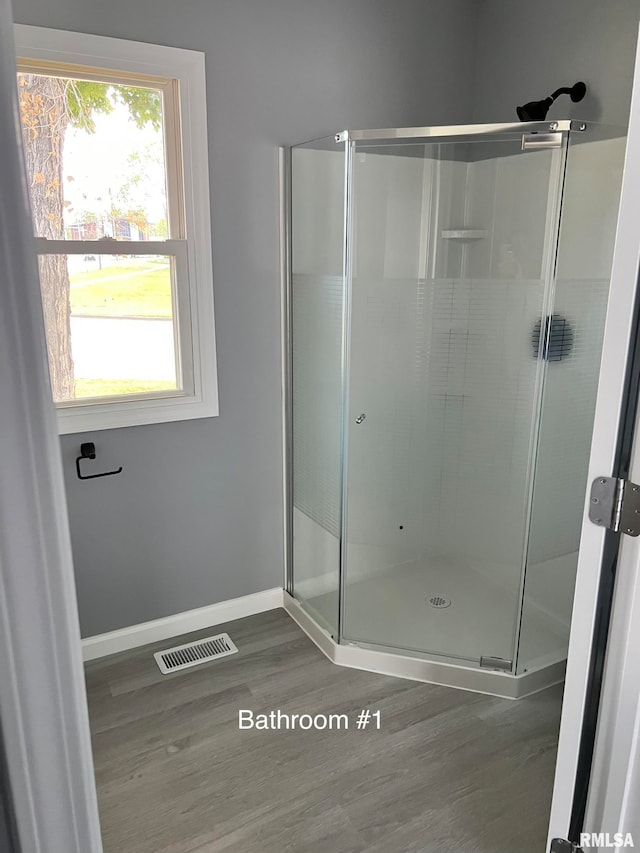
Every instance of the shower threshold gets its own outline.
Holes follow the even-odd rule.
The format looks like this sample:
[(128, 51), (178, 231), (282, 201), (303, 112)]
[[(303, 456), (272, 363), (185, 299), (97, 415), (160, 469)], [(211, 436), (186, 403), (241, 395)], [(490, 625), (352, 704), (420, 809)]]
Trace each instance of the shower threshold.
[(431, 659), (427, 655), (403, 653), (397, 650), (363, 643), (337, 643), (332, 635), (317, 623), (309, 613), (292, 595), (284, 592), (284, 609), (323, 653), (330, 660), (337, 665), (403, 678), (466, 690), (511, 699), (518, 699), (533, 694), (563, 681), (566, 667), (566, 659), (548, 661), (519, 675)]

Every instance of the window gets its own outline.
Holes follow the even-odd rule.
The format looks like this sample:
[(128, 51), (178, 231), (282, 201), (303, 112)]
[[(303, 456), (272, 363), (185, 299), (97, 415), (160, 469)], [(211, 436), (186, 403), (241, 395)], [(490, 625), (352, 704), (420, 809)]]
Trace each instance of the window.
[(204, 56), (196, 52), (74, 33), (17, 25), (18, 89), (26, 164), (38, 258), (52, 390), (62, 433), (218, 415), (214, 333), (204, 73)]

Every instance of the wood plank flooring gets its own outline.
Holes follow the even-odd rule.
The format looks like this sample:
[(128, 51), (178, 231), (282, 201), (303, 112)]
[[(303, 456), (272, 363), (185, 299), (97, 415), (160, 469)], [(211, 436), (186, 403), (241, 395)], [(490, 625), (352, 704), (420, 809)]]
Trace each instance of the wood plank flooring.
[[(105, 853), (540, 853), (544, 852), (560, 711), (560, 686), (517, 702), (342, 668), (329, 662), (281, 609), (89, 663), (86, 672), (95, 763)], [(227, 630), (240, 653), (184, 672), (162, 676), (152, 656), (154, 651)], [(238, 710), (242, 707), (260, 714), (279, 709), (287, 713), (348, 713), (349, 731), (272, 731), (238, 730)], [(381, 729), (356, 730), (355, 716), (363, 707), (381, 711)]]

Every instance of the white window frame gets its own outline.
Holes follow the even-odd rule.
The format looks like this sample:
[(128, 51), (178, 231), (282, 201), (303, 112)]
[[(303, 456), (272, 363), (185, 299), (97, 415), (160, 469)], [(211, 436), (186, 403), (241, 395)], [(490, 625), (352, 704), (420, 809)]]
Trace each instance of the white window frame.
[[(184, 234), (174, 228), (172, 239), (144, 243), (144, 251), (152, 254), (174, 255), (176, 271), (176, 314), (174, 322), (179, 330), (180, 352), (175, 355), (181, 360), (186, 382), (183, 390), (58, 403), (57, 408), (59, 432), (65, 434), (215, 416), (219, 415), (214, 315), (204, 54), (200, 52), (93, 35), (15, 24), (14, 31), (18, 61), (65, 64), (72, 75), (74, 67), (104, 70), (104, 80), (119, 73), (160, 78), (177, 87), (180, 115), (170, 124), (179, 129), (177, 139), (166, 139), (166, 145), (182, 151), (182, 175), (168, 177), (170, 194), (175, 180), (181, 180), (184, 203)], [(54, 241), (36, 240), (38, 253), (48, 250), (85, 254), (89, 245), (93, 254), (113, 254), (113, 241)], [(137, 254), (142, 244), (136, 244)]]

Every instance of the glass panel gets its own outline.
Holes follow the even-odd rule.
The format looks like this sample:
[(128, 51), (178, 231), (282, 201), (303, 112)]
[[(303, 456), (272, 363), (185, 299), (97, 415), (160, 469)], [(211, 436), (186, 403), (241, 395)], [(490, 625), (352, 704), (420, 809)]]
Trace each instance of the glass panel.
[(344, 191), (345, 169), (344, 145), (337, 145), (333, 138), (294, 148), (292, 152), (292, 336), (293, 500), (293, 540), (294, 596), (311, 610), (313, 616), (337, 636), (341, 511), (342, 353), (344, 301), (343, 270), (344, 234)]
[(558, 267), (544, 390), (541, 428), (537, 460), (517, 670), (518, 674), (566, 658), (582, 519), (584, 508), (590, 447), (625, 148), (625, 137), (594, 139), (602, 130), (590, 125), (587, 134), (572, 134), (570, 138), (558, 255)]
[(426, 653), (478, 666), (481, 656), (512, 661), (518, 623), (531, 478), (541, 387), (541, 360), (535, 356), (532, 338), (541, 325), (550, 291), (565, 140), (562, 147), (522, 151), (520, 135), (496, 140), (355, 147), (353, 162), (352, 282), (345, 613), (343, 628), (346, 639)]
[(161, 90), (147, 87), (120, 85), (73, 78), (19, 73), (18, 90), (35, 235), (50, 239), (92, 239), (107, 237), (124, 240), (161, 239), (167, 237), (167, 202), (163, 124), (163, 100)]
[(67, 402), (90, 397), (110, 397), (142, 393), (178, 391), (182, 382), (176, 372), (176, 317), (173, 294), (174, 260), (171, 256), (93, 255), (49, 255), (39, 256), (40, 277), (52, 384), (55, 402)]

